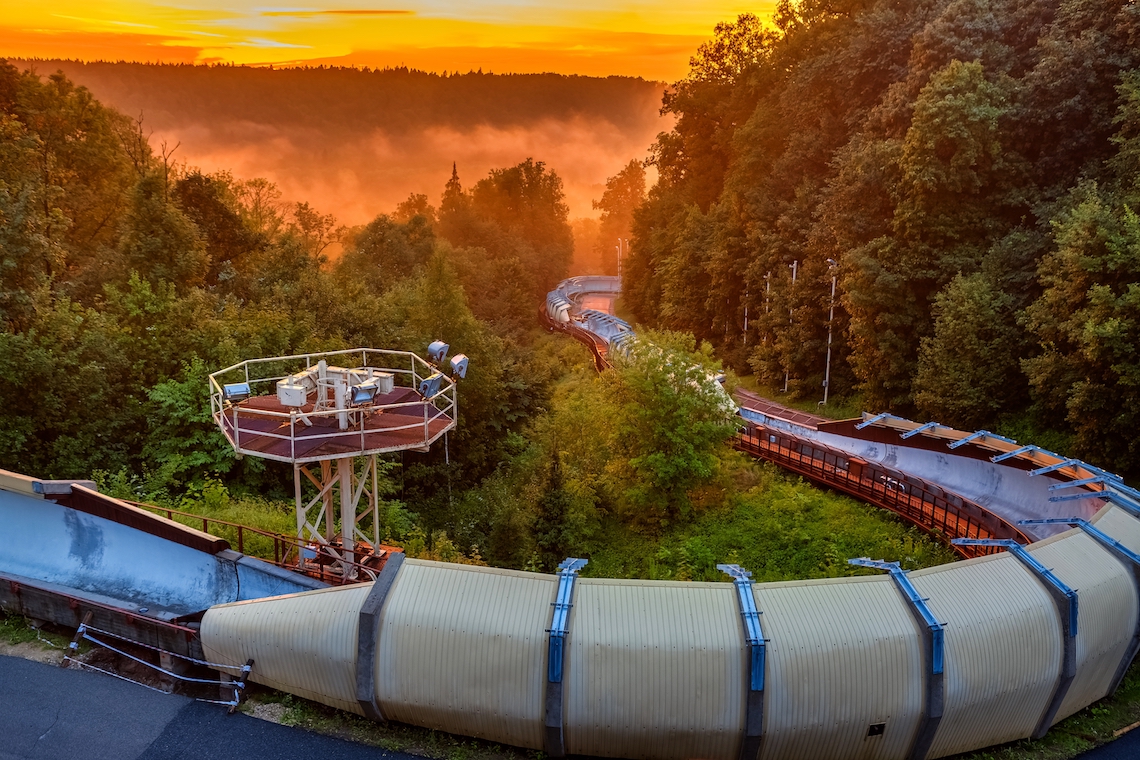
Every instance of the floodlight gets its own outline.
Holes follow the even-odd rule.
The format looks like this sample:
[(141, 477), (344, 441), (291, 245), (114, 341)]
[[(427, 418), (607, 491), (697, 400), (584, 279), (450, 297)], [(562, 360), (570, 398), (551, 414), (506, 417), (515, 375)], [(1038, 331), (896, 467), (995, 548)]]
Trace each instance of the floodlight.
[(443, 342), (438, 340), (431, 343), (428, 347), (428, 352), (430, 359), (438, 364), (442, 364), (445, 360), (449, 349), (449, 345)]
[(223, 395), (225, 400), (231, 403), (238, 403), (247, 399), (252, 395), (249, 382), (239, 383), (227, 384), (223, 386)]
[(443, 375), (437, 372), (428, 377), (421, 380), (419, 387), (419, 393), (424, 397), (429, 399), (438, 394), (443, 379)]
[(370, 405), (374, 402), (379, 389), (379, 385), (375, 378), (365, 382), (350, 386), (351, 395), (350, 400), (351, 405), (355, 407)]
[(453, 377), (465, 378), (469, 362), (468, 356), (461, 353), (454, 356), (450, 361), (451, 372)]

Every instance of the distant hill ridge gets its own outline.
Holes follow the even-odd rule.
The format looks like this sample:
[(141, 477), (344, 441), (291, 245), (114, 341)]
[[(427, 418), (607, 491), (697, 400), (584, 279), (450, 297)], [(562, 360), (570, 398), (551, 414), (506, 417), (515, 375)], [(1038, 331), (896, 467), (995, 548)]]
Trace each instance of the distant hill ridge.
[(288, 122), (341, 129), (380, 128), (397, 133), (424, 124), (460, 127), (482, 124), (504, 126), (528, 123), (541, 118), (564, 119), (587, 114), (623, 128), (636, 128), (656, 119), (664, 84), (639, 78), (612, 76), (606, 78), (555, 74), (492, 74), (488, 73), (438, 74), (405, 68), (365, 69), (326, 66), (279, 68), (238, 66), (11, 59), (19, 68), (33, 67), (44, 76), (60, 69), (75, 82), (88, 87), (97, 97), (128, 113), (145, 112), (146, 119), (162, 130), (169, 118), (179, 122), (222, 119), (275, 123)]

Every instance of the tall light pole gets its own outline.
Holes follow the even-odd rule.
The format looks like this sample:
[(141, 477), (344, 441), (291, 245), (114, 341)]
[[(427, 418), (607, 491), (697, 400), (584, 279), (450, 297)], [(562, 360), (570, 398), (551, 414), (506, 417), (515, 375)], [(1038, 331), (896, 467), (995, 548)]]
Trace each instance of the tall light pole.
[(836, 272), (837, 262), (833, 259), (828, 258), (827, 262), (831, 275), (831, 287), (829, 313), (825, 376), (823, 383), (823, 398), (821, 405), (826, 406), (828, 401), (829, 391), (832, 338), (834, 311), (837, 276)]
[(744, 314), (743, 337), (743, 345), (747, 347), (747, 341), (749, 317), (749, 290), (746, 285), (746, 290), (744, 298)]
[[(794, 293), (794, 286), (796, 282), (798, 270), (798, 260), (794, 260), (792, 264), (789, 265), (792, 271), (791, 282), (792, 286), (792, 290)], [(786, 368), (785, 375), (785, 381), (782, 393), (788, 393), (789, 378), (789, 372)], [(794, 310), (791, 304), (789, 306), (789, 325), (793, 325), (793, 316)]]

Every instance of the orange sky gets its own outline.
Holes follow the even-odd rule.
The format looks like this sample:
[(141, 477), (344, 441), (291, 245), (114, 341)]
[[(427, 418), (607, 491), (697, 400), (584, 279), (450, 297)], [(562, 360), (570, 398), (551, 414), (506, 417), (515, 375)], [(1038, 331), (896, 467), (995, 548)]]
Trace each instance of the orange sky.
[(393, 0), (389, 3), (365, 0), (297, 0), (296, 4), (281, 5), (245, 0), (192, 0), (170, 3), (136, 0), (4, 0), (0, 23), (0, 56), (178, 62), (232, 62), (242, 64), (321, 63), (380, 67), (403, 65), (433, 71), (555, 72), (595, 75), (621, 74), (671, 82), (685, 75), (689, 58), (717, 23), (749, 11), (766, 18), (775, 6), (774, 0), (746, 3), (733, 0), (691, 0), (673, 3), (644, 0), (510, 0), (467, 2), (444, 0)]

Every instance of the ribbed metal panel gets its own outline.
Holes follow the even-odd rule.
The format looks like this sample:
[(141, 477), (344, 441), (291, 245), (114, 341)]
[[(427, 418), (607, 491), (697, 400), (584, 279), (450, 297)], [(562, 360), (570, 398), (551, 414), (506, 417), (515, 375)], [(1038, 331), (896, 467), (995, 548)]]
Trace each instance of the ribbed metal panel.
[[(753, 588), (768, 642), (765, 737), (760, 757), (764, 760), (806, 759), (817, 760), (863, 760), (904, 758), (916, 734), (923, 698), (923, 660), (920, 633), (911, 613), (889, 576), (758, 585)], [(868, 737), (869, 726), (885, 722), (883, 735)]]
[(408, 559), (404, 564), (390, 593), (380, 619), (376, 664), (377, 697), (384, 715), (390, 719), (530, 748), (541, 749), (546, 651), (546, 630), (550, 627), (551, 607), (557, 588), (556, 576)]
[(1012, 555), (995, 555), (910, 573), (910, 580), (927, 601), (938, 620), (945, 625), (945, 711), (928, 757), (935, 758), (1030, 736), (1048, 705), (1059, 677), (1062, 648), (1061, 624), (1052, 599), (1031, 573)]
[(743, 630), (732, 584), (580, 579), (577, 585), (568, 638), (565, 689), (565, 733), (567, 753), (635, 758), (736, 758), (742, 738), (746, 687)]
[(1124, 510), (1114, 506), (1109, 506), (1100, 512), (1092, 521), (1098, 529), (1107, 534), (1121, 543), (1133, 552), (1140, 553), (1140, 521)]
[(1082, 709), (1087, 705), (1107, 695), (1120, 662), (1131, 642), (1137, 621), (1138, 603), (1135, 584), (1130, 570), (1091, 537), (1077, 529), (1032, 545), (1028, 550), (1071, 588), (1078, 590), (1079, 609), (1076, 661), (1077, 674), (1056, 716), (1058, 721)]
[(341, 709), (362, 714), (355, 696), (355, 669), (359, 612), (372, 583), (357, 585), (216, 606), (207, 611), (202, 622), (201, 637), (206, 660), (240, 666), (251, 658), (255, 660), (250, 679), (261, 684)]

